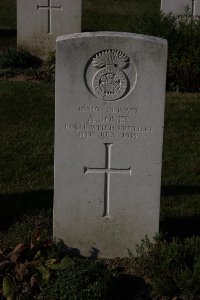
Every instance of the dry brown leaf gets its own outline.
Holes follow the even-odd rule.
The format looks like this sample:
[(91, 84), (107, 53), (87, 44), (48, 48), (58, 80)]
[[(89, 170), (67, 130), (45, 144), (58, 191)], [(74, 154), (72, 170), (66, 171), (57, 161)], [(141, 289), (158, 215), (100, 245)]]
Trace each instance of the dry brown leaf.
[(3, 271), (10, 265), (12, 264), (7, 260), (0, 262), (0, 271)]
[(38, 284), (38, 274), (35, 274), (31, 277), (30, 284), (32, 288)]
[(7, 257), (3, 255), (0, 254), (0, 262), (7, 260)]
[(27, 247), (24, 243), (19, 243), (14, 249), (11, 253), (10, 258), (11, 261), (15, 263), (15, 261), (16, 263), (18, 259), (22, 256), (23, 252)]
[(0, 262), (6, 260), (7, 260), (7, 258), (2, 250), (0, 248)]
[(29, 273), (28, 269), (26, 265), (22, 263), (18, 263), (17, 265), (16, 263), (16, 266), (14, 270), (16, 277), (19, 281), (21, 281), (26, 277), (30, 274)]
[(34, 232), (32, 236), (31, 241), (30, 248), (32, 249), (38, 246), (40, 242), (41, 238), (41, 231), (38, 227)]
[(22, 294), (27, 294), (30, 292), (31, 286), (30, 288), (30, 283), (26, 282), (22, 282), (21, 286), (22, 288)]

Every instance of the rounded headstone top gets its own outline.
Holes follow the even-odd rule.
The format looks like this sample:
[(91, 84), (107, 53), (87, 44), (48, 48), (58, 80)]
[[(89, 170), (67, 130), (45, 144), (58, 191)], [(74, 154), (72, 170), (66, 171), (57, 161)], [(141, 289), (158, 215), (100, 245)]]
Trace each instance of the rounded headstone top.
[(90, 38), (101, 38), (106, 37), (110, 38), (114, 37), (135, 39), (139, 40), (138, 39), (144, 40), (149, 42), (163, 44), (164, 46), (167, 45), (167, 40), (165, 39), (160, 38), (151, 36), (149, 36), (138, 34), (126, 32), (116, 32), (108, 31), (104, 31), (102, 32), (89, 32), (79, 33), (69, 34), (61, 36), (58, 36), (56, 41), (58, 42), (62, 42), (62, 41), (71, 39)]

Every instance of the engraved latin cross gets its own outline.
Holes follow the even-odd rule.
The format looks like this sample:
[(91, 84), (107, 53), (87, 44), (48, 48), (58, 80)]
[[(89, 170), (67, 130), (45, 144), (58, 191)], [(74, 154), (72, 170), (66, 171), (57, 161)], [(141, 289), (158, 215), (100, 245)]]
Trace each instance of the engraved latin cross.
[(195, 13), (195, 9), (196, 7), (195, 8), (196, 2), (196, 0), (192, 0), (192, 16), (195, 17), (196, 11)]
[(131, 177), (131, 167), (126, 169), (123, 169), (111, 168), (111, 155), (112, 145), (114, 144), (106, 143), (105, 144), (105, 150), (106, 154), (105, 159), (105, 168), (92, 168), (84, 167), (84, 174), (96, 173), (97, 174), (105, 174), (105, 185), (104, 204), (104, 208), (103, 217), (109, 217), (110, 215), (110, 178), (111, 174), (129, 174)]
[(44, 5), (37, 5), (37, 9), (40, 10), (47, 10), (48, 14), (48, 29), (47, 33), (52, 33), (51, 28), (52, 30), (51, 26), (52, 28), (52, 10), (62, 10), (62, 6), (58, 6), (52, 5), (52, 0), (48, 0), (48, 4), (46, 6)]

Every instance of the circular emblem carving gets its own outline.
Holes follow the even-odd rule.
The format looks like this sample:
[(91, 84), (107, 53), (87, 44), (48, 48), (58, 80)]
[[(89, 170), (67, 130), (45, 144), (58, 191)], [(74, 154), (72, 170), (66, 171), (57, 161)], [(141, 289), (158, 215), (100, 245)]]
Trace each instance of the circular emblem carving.
[(89, 62), (86, 68), (86, 82), (89, 89), (95, 96), (105, 101), (113, 101), (118, 100), (123, 98), (130, 93), (133, 89), (135, 85), (137, 76), (136, 69), (134, 64), (126, 54), (118, 50), (105, 50), (96, 54)]
[(111, 67), (106, 67), (98, 71), (94, 76), (92, 84), (95, 94), (99, 97), (106, 100), (116, 100), (122, 98), (125, 93), (127, 89), (128, 83), (127, 79), (124, 73), (120, 70), (115, 67), (109, 66)]

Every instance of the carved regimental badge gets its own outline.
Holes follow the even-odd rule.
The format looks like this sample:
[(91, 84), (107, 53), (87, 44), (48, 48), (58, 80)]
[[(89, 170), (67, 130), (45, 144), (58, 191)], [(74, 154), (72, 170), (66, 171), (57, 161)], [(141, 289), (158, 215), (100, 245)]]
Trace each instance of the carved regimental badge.
[[(88, 69), (86, 73), (86, 78), (88, 86), (91, 92), (97, 97), (102, 99), (106, 101), (111, 101), (118, 100), (125, 97), (134, 87), (136, 82), (136, 69), (134, 64), (126, 54), (118, 50), (114, 50), (105, 50), (98, 53), (93, 57), (89, 65)], [(128, 74), (131, 73), (131, 76)]]

